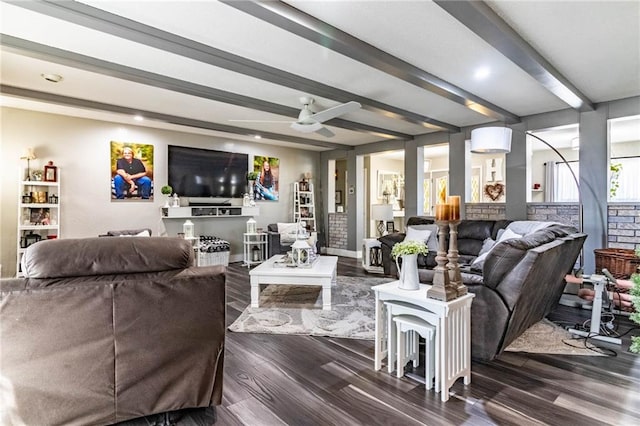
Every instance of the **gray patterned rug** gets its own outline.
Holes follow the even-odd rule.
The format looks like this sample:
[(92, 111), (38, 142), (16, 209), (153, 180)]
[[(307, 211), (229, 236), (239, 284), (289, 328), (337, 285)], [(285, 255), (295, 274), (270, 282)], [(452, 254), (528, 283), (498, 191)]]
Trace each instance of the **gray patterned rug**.
[(377, 277), (364, 280), (352, 277), (337, 276), (337, 285), (332, 288), (332, 310), (326, 311), (322, 310), (321, 286), (268, 285), (260, 292), (260, 308), (247, 307), (236, 321), (228, 328), (232, 331), (239, 332), (275, 334), (295, 334), (373, 340), (375, 329), (374, 294), (370, 287), (392, 281), (394, 279)]
[[(322, 311), (321, 286), (313, 286), (267, 285), (260, 294), (260, 308), (247, 307), (228, 329), (234, 332), (274, 334), (294, 334), (356, 339), (374, 340), (375, 327), (374, 296), (372, 286), (392, 281), (392, 279), (380, 277), (365, 279), (337, 276), (337, 284), (332, 290), (332, 311)], [(575, 348), (564, 343), (566, 341), (576, 346), (582, 345), (582, 341), (572, 341), (571, 336), (567, 331), (547, 320), (543, 320), (530, 328), (507, 348), (507, 351), (518, 352), (587, 355), (599, 355), (595, 352), (584, 348)]]

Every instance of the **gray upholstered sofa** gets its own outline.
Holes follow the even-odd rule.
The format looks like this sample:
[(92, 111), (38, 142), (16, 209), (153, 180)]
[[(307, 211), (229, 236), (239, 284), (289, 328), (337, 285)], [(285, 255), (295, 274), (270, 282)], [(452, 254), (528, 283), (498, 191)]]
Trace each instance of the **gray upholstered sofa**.
[[(483, 262), (472, 263), (482, 248), (487, 238), (496, 238), (499, 230), (507, 227), (510, 221), (462, 221), (459, 228), (459, 248), (461, 252), (461, 262), (472, 264), (462, 276), (463, 282), (475, 296), (472, 305), (472, 355), (475, 359), (488, 360), (495, 358), (521, 334), (532, 325), (541, 320), (557, 305), (565, 285), (564, 276), (572, 270), (587, 236), (577, 232), (574, 227), (557, 224), (549, 224), (516, 239), (509, 239), (495, 244), (487, 254)], [(420, 282), (432, 283), (435, 263), (434, 254), (431, 249), (429, 255), (422, 258), (419, 270)], [(385, 238), (387, 244), (391, 238)], [(385, 252), (383, 241), (383, 257)]]
[(10, 424), (49, 425), (111, 424), (150, 415), (198, 407), (215, 412), (214, 406), (221, 403), (225, 328), (225, 267), (191, 267), (193, 260), (192, 248), (187, 241), (175, 238), (96, 238), (41, 241), (29, 247), (23, 257), (23, 270), (29, 278), (0, 280), (0, 358), (1, 362), (0, 401), (12, 403), (0, 415)]

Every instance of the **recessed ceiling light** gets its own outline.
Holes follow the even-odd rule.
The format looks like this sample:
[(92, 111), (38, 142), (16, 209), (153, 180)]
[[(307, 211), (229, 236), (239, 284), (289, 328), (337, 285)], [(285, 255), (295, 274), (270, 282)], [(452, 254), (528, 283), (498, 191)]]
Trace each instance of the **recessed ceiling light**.
[(63, 80), (63, 78), (61, 75), (57, 74), (48, 73), (44, 73), (40, 75), (46, 80), (50, 82), (57, 83)]
[(135, 117), (134, 115), (134, 120), (138, 121), (142, 121), (145, 119), (140, 115), (136, 115)]
[(254, 135), (254, 138), (257, 139), (261, 139), (261, 135)]
[(490, 69), (487, 67), (481, 67), (476, 70), (474, 74), (474, 78), (477, 80), (482, 80), (486, 78), (490, 75)]

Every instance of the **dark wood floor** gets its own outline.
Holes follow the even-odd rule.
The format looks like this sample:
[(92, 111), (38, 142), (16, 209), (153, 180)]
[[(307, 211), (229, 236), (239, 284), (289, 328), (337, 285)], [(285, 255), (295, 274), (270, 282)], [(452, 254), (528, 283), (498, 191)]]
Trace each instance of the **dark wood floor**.
[[(527, 424), (572, 425), (640, 425), (640, 357), (626, 352), (628, 336), (622, 348), (613, 346), (617, 356), (570, 356), (505, 353), (492, 362), (473, 362), (472, 367), (472, 384), (465, 387), (459, 379), (452, 389), (450, 401), (440, 402), (439, 394), (425, 390), (424, 386), (408, 378), (397, 379), (386, 372), (373, 370), (373, 341), (352, 340), (304, 336), (248, 334), (227, 332), (223, 404), (217, 409), (218, 425), (456, 425)], [(240, 263), (229, 265), (227, 281), (227, 323), (231, 324), (250, 302), (249, 272)], [(590, 312), (574, 308), (559, 307), (550, 319), (575, 324), (588, 318)], [(355, 259), (339, 258), (338, 275), (368, 277)], [(622, 318), (621, 330), (633, 326), (626, 318)]]

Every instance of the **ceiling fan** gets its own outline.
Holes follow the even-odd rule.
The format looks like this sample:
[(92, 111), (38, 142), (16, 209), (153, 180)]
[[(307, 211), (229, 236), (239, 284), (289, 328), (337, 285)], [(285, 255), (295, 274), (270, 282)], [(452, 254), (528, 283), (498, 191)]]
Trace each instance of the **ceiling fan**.
[(352, 101), (335, 106), (316, 113), (313, 112), (310, 107), (313, 103), (314, 99), (310, 97), (301, 97), (300, 100), (303, 106), (296, 121), (280, 121), (246, 120), (229, 120), (232, 121), (257, 122), (280, 122), (291, 123), (290, 127), (295, 130), (304, 133), (316, 132), (326, 137), (333, 137), (335, 134), (321, 123), (361, 108), (361, 104), (357, 102)]

